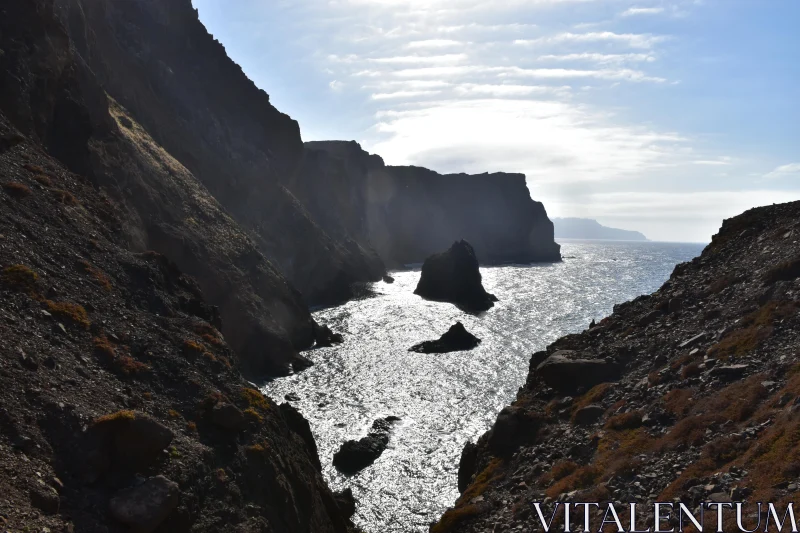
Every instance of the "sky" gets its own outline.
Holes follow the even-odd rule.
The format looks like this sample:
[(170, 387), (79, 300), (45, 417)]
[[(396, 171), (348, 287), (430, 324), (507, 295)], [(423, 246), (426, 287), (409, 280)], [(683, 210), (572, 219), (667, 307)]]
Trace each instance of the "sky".
[(443, 173), (524, 172), (532, 198), (543, 202), (550, 217), (586, 217), (614, 227), (641, 231), (652, 240), (708, 242), (723, 220), (751, 207), (800, 199), (800, 30), (800, 0), (192, 0), (204, 24), (277, 108), (299, 121), (304, 140), (342, 139), (359, 141), (364, 149), (382, 156), (387, 164), (424, 166)]

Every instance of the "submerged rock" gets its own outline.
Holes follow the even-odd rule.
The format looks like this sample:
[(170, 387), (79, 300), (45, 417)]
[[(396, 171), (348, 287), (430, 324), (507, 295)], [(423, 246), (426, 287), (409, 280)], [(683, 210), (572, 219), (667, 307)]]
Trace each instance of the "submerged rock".
[(427, 257), (423, 265), (420, 280), (414, 293), (430, 300), (451, 302), (468, 311), (485, 311), (492, 307), (497, 300), (495, 296), (486, 292), (483, 286), (477, 258), (474, 250), (468, 242), (462, 240), (454, 243), (447, 251)]
[(387, 274), (383, 276), (383, 281), (388, 284), (390, 284), (394, 283), (395, 279), (391, 276)]
[(344, 342), (343, 336), (339, 333), (335, 333), (326, 325), (322, 326), (316, 326), (314, 329), (315, 338), (317, 347), (330, 347), (334, 344), (340, 344)]
[(350, 475), (354, 474), (369, 466), (380, 457), (388, 445), (392, 423), (400, 419), (391, 416), (384, 419), (379, 419), (374, 422), (367, 436), (357, 440), (347, 440), (333, 456), (333, 465), (342, 473)]
[(467, 331), (461, 322), (456, 322), (450, 329), (437, 340), (433, 341), (425, 341), (419, 344), (413, 346), (408, 350), (419, 353), (444, 353), (456, 351), (464, 351), (473, 349), (482, 341)]

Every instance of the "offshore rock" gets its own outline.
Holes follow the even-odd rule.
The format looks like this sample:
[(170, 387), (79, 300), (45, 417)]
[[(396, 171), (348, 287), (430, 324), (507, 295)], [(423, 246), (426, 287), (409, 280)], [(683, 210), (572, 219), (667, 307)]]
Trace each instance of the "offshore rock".
[(456, 351), (464, 351), (473, 349), (482, 341), (467, 331), (461, 322), (457, 322), (444, 334), (438, 340), (432, 341), (425, 341), (410, 348), (409, 351), (428, 354), (433, 353), (446, 353)]
[(477, 259), (473, 247), (467, 242), (462, 240), (454, 243), (447, 251), (428, 257), (423, 264), (420, 280), (414, 293), (427, 299), (454, 303), (464, 310), (474, 312), (485, 311), (492, 307), (498, 299), (484, 289)]
[(351, 475), (356, 473), (369, 466), (380, 457), (388, 445), (392, 422), (399, 420), (395, 417), (388, 417), (384, 419), (379, 419), (374, 422), (367, 436), (357, 440), (347, 440), (333, 456), (333, 465), (344, 474)]

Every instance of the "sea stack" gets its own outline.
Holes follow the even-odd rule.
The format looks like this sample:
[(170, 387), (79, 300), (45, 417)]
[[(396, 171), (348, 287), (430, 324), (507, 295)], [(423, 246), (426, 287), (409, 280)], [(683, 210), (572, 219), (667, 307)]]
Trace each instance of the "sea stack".
[(486, 292), (483, 286), (477, 258), (473, 248), (467, 241), (461, 240), (454, 243), (447, 251), (430, 256), (425, 260), (422, 268), (421, 277), (414, 294), (430, 300), (450, 302), (455, 304), (466, 311), (475, 312), (485, 311), (492, 307), (497, 300), (495, 296)]
[(456, 322), (448, 331), (437, 340), (433, 341), (425, 341), (413, 346), (408, 350), (418, 353), (446, 353), (456, 351), (467, 351), (476, 347), (482, 341), (468, 332), (461, 322)]

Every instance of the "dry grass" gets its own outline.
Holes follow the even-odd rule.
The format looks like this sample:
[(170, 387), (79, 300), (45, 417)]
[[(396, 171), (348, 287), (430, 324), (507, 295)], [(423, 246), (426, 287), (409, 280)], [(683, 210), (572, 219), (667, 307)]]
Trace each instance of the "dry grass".
[(253, 407), (249, 407), (242, 412), (248, 420), (254, 423), (263, 424), (264, 420), (263, 416), (255, 409)]
[(15, 289), (20, 290), (33, 291), (38, 278), (38, 274), (28, 267), (24, 265), (13, 265), (4, 269), (0, 278), (5, 284)]
[(50, 313), (57, 317), (75, 324), (85, 329), (89, 328), (91, 324), (87, 312), (82, 306), (66, 302), (54, 302), (46, 299), (45, 303)]
[(604, 474), (604, 470), (599, 466), (589, 465), (578, 468), (572, 473), (559, 481), (546, 490), (546, 495), (554, 498), (565, 492), (589, 488), (595, 486)]
[(770, 269), (764, 274), (763, 279), (766, 284), (771, 284), (780, 281), (792, 281), (800, 276), (800, 257), (796, 257), (796, 258), (783, 262)]
[(624, 413), (611, 417), (606, 423), (604, 427), (608, 430), (621, 431), (631, 429), (635, 429), (641, 426), (642, 422), (642, 414), (638, 411), (632, 411), (630, 412)]
[(246, 402), (249, 407), (264, 411), (269, 410), (270, 406), (265, 396), (259, 390), (248, 388), (242, 388), (241, 393), (242, 399)]
[(64, 205), (69, 206), (76, 206), (80, 204), (74, 195), (68, 191), (59, 189), (53, 189), (52, 192), (55, 197), (57, 202)]
[(793, 302), (769, 302), (756, 311), (745, 316), (739, 323), (740, 328), (730, 332), (709, 350), (712, 357), (726, 359), (732, 356), (743, 356), (756, 349), (760, 344), (771, 336), (774, 328), (774, 323), (778, 320), (791, 316), (797, 309), (797, 304)]
[(2, 184), (3, 191), (7, 193), (11, 197), (20, 199), (31, 195), (32, 193), (31, 189), (25, 185), (21, 183), (15, 182), (7, 182)]
[(687, 379), (698, 376), (702, 374), (702, 370), (698, 363), (691, 363), (681, 368), (681, 379)]
[(182, 416), (178, 411), (174, 409), (170, 409), (168, 412), (168, 416), (171, 418), (176, 419), (182, 418)]
[(693, 406), (692, 399), (693, 399), (694, 391), (690, 389), (674, 389), (665, 394), (662, 401), (664, 401), (665, 411), (677, 417), (682, 417), (686, 415)]
[(34, 180), (41, 185), (48, 188), (52, 186), (52, 181), (50, 177), (44, 174), (37, 174), (33, 176)]
[(198, 429), (196, 423), (192, 421), (188, 421), (190, 422), (187, 422), (186, 427), (187, 432), (192, 433), (197, 433)]
[(123, 351), (127, 350), (123, 346), (119, 349), (124, 352), (120, 355), (117, 350), (105, 336), (100, 336), (93, 338), (94, 352), (104, 363), (112, 368), (117, 374), (128, 377), (148, 372), (152, 369), (150, 366), (135, 359)]
[(99, 426), (122, 422), (128, 422), (134, 420), (136, 416), (135, 412), (130, 410), (123, 410), (96, 418), (93, 422), (93, 426)]
[(573, 406), (573, 413), (587, 406), (598, 403), (602, 400), (613, 386), (611, 383), (602, 383), (595, 386), (583, 395), (577, 399)]
[(436, 524), (431, 527), (430, 533), (447, 533), (457, 531), (455, 528), (465, 520), (472, 518), (481, 514), (481, 507), (471, 504), (462, 507), (448, 510), (440, 519)]
[(89, 275), (94, 281), (104, 289), (109, 292), (112, 290), (112, 285), (107, 275), (102, 271), (85, 260), (81, 260), (79, 264), (85, 273)]

